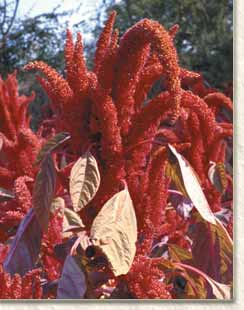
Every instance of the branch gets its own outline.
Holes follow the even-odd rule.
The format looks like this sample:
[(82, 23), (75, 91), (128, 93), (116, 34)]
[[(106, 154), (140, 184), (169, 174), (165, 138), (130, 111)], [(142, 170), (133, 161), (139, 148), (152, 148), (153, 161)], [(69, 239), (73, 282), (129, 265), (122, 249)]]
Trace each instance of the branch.
[[(16, 17), (18, 7), (19, 3), (19, 0), (16, 0), (14, 11), (10, 21), (9, 25), (6, 30), (7, 31), (2, 30), (2, 33), (4, 37), (6, 37), (10, 30), (13, 24)], [(5, 1), (5, 3), (7, 6), (6, 1), (6, 0)]]

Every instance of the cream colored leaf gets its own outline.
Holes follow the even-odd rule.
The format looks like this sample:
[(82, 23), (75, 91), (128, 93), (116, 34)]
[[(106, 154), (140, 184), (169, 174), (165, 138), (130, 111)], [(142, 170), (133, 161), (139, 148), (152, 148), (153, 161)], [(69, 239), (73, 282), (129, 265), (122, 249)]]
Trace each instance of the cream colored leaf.
[(216, 298), (220, 300), (227, 300), (231, 299), (231, 286), (220, 283), (207, 276), (205, 277), (208, 282), (211, 286), (212, 287), (212, 291)]
[(210, 208), (207, 200), (203, 192), (197, 176), (193, 169), (184, 157), (176, 151), (176, 150), (172, 145), (168, 144), (168, 145), (170, 152), (177, 161), (179, 165), (181, 175), (187, 195), (191, 200), (195, 207), (204, 219), (209, 222), (213, 224), (216, 224), (215, 216), (214, 215)]
[(63, 198), (61, 197), (55, 197), (57, 198), (53, 199), (50, 210), (51, 213), (56, 214), (57, 212), (62, 216), (63, 216), (65, 207), (65, 202)]
[(216, 230), (219, 236), (222, 237), (222, 236), (226, 239), (228, 247), (231, 248), (233, 247), (233, 241), (228, 232), (224, 226), (218, 218), (215, 218), (217, 223), (217, 225)]
[(95, 157), (88, 151), (82, 156), (78, 160), (74, 165), (71, 171), (70, 178), (70, 193), (73, 205), (75, 211), (79, 211), (91, 201), (95, 195), (99, 187), (100, 183), (100, 175)]
[(135, 244), (137, 239), (137, 225), (135, 213), (132, 201), (127, 188), (114, 195), (109, 201), (106, 202), (106, 203), (98, 214), (93, 223), (91, 229), (90, 238), (92, 243), (100, 249), (108, 259), (111, 269), (116, 277), (117, 276), (128, 273), (134, 258), (136, 250)]

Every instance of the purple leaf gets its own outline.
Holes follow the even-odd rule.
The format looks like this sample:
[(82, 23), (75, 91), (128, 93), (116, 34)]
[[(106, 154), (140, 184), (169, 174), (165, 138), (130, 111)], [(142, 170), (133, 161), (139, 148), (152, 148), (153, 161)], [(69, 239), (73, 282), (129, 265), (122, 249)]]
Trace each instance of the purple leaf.
[(33, 209), (30, 209), (20, 224), (15, 237), (12, 242), (10, 249), (6, 258), (3, 264), (4, 270), (12, 275), (16, 273), (23, 275), (30, 270), (36, 267), (35, 266), (40, 250), (42, 234), (41, 228), (37, 220)]
[(59, 281), (57, 295), (57, 299), (82, 299), (84, 296), (86, 292), (87, 287), (86, 283), (86, 279), (85, 275), (82, 270), (78, 265), (74, 256), (67, 256), (67, 257), (64, 264), (62, 273), (61, 277)]
[(233, 211), (229, 209), (223, 208), (219, 211), (214, 213), (214, 215), (223, 223), (221, 224), (228, 225), (229, 222), (231, 218)]
[(189, 198), (185, 197), (177, 191), (171, 190), (168, 192), (171, 194), (170, 201), (176, 210), (179, 215), (185, 219), (189, 219), (191, 216), (191, 212), (194, 206), (192, 202)]
[(190, 199), (184, 197), (177, 206), (176, 209), (178, 214), (185, 219), (189, 219), (191, 216), (191, 212), (194, 206)]
[(60, 260), (65, 261), (66, 258), (69, 254), (72, 247), (77, 239), (77, 237), (72, 237), (74, 238), (69, 239), (66, 241), (60, 244), (55, 245), (54, 250), (55, 256)]
[(217, 225), (210, 224), (203, 221), (198, 217), (196, 222), (194, 225), (195, 227), (193, 235), (193, 240), (192, 251), (194, 266), (206, 273), (208, 275), (216, 281), (226, 284), (230, 284), (233, 278), (233, 243), (228, 233), (224, 227), (217, 218)]

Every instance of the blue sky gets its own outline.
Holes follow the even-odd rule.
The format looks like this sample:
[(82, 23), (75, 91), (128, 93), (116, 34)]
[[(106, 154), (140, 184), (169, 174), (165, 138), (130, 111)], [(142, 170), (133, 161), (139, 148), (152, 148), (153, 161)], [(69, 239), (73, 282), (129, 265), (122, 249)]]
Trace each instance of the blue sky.
[[(17, 13), (17, 17), (22, 17), (24, 16), (33, 17), (40, 14), (50, 12), (59, 5), (61, 5), (58, 11), (63, 12), (67, 10), (71, 10), (75, 9), (79, 7), (79, 10), (71, 15), (69, 18), (69, 27), (71, 30), (73, 25), (83, 20), (87, 21), (89, 23), (90, 29), (95, 28), (95, 22), (91, 22), (91, 18), (96, 16), (96, 11), (101, 7), (102, 0), (20, 0), (20, 1)], [(93, 38), (92, 33), (90, 32), (83, 33), (83, 38), (86, 43)], [(66, 21), (67, 16), (64, 20)]]
[(85, 14), (90, 17), (94, 11), (95, 12), (101, 2), (100, 0), (79, 0), (81, 1), (75, 0), (40, 0), (42, 1), (34, 0), (20, 0), (18, 12), (18, 16), (28, 15), (29, 16), (34, 16), (42, 13), (46, 13), (52, 11), (57, 5), (61, 4), (61, 8), (60, 11), (70, 10), (76, 8), (81, 2), (81, 6), (78, 14), (72, 14), (70, 21), (70, 26), (80, 20), (81, 16), (84, 18)]
[[(54, 8), (60, 5), (60, 9), (57, 11), (61, 12), (73, 10), (79, 8), (79, 10), (70, 15), (68, 21), (69, 27), (72, 31), (72, 26), (82, 21), (84, 21), (86, 25), (89, 25), (89, 31), (87, 27), (84, 32), (81, 25), (78, 30), (82, 32), (83, 39), (85, 44), (91, 40), (93, 40), (93, 36), (92, 31), (96, 24), (96, 12), (102, 8), (103, 4), (103, 0), (20, 0), (18, 9), (17, 13), (17, 17), (33, 17), (40, 14), (45, 13), (51, 12)], [(115, 0), (115, 3), (118, 3), (122, 0)], [(67, 22), (67, 17), (64, 17), (64, 21)]]

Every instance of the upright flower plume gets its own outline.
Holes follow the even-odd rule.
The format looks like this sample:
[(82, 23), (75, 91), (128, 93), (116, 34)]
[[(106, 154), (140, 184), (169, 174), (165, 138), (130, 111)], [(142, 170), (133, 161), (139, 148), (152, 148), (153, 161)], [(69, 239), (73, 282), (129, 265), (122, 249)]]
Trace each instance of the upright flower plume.
[[(180, 298), (213, 298), (230, 299), (233, 212), (232, 207), (232, 101), (227, 95), (207, 86), (201, 74), (180, 67), (174, 41), (180, 26), (176, 25), (167, 30), (155, 20), (143, 19), (129, 29), (119, 39), (119, 31), (114, 28), (116, 13), (112, 11), (97, 42), (93, 69), (89, 70), (86, 64), (81, 33), (74, 41), (71, 31), (67, 29), (64, 55), (65, 59), (65, 77), (62, 76), (47, 64), (40, 61), (27, 64), (24, 69), (39, 71), (37, 79), (49, 97), (52, 116), (44, 120), (36, 134), (29, 130), (28, 103), (33, 99), (18, 95), (16, 78), (13, 74), (5, 81), (0, 80), (0, 201), (0, 276), (2, 280), (3, 298), (159, 298), (163, 299)], [(24, 272), (11, 277), (7, 270), (11, 270), (25, 250)], [(209, 251), (211, 269), (202, 259), (202, 249)], [(155, 83), (160, 83), (160, 91), (155, 94), (151, 91)], [(200, 243), (197, 231), (202, 233)]]

